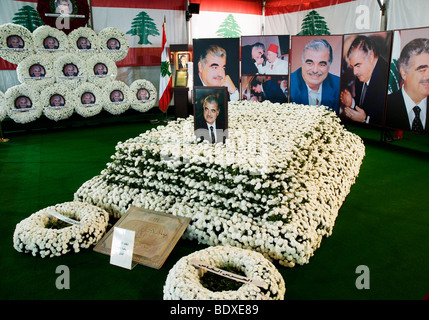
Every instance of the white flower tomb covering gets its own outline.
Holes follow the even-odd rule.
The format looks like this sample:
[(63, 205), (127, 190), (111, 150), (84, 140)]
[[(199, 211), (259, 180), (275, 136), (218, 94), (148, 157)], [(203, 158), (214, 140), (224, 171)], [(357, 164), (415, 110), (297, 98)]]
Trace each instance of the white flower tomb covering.
[(117, 144), (112, 160), (101, 173), (83, 184), (75, 194), (74, 199), (99, 206), (115, 216), (123, 215), (131, 205), (192, 218), (184, 237), (212, 246), (225, 245), (251, 249), (288, 267), (307, 263), (321, 243), (322, 238), (331, 235), (338, 212), (357, 176), (365, 153), (364, 143), (358, 136), (346, 130), (334, 113), (320, 107), (291, 104), (273, 104), (266, 101), (262, 103), (246, 102), (231, 102), (228, 107), (229, 132), (226, 143), (211, 144), (199, 141), (194, 136), (193, 117), (174, 121)]

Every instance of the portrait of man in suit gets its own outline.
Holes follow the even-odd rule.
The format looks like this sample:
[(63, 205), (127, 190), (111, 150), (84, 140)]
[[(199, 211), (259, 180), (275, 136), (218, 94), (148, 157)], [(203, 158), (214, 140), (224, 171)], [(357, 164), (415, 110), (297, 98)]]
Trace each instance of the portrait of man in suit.
[(428, 110), (429, 80), (429, 39), (425, 38), (416, 38), (407, 43), (402, 50), (399, 58), (397, 62), (403, 84), (399, 90), (388, 95), (386, 114), (386, 126), (392, 128), (423, 133), (429, 133)]
[(214, 92), (197, 101), (195, 105), (195, 113), (194, 117), (195, 121), (195, 136), (204, 140), (206, 140), (210, 143), (224, 143), (226, 138), (227, 121), (226, 117), (227, 115), (226, 108), (223, 104), (228, 102), (225, 98), (225, 90), (219, 89), (220, 95)]
[(340, 81), (340, 77), (330, 72), (334, 57), (332, 47), (326, 39), (313, 39), (305, 45), (301, 55), (301, 66), (291, 74), (290, 93), (291, 102), (307, 105), (321, 105), (329, 107), (333, 111), (338, 112), (339, 103)]
[(197, 68), (194, 68), (194, 86), (221, 87), (219, 86), (226, 87), (228, 91), (230, 101), (239, 101), (239, 92), (238, 88), (239, 80), (239, 65), (238, 61), (239, 51), (239, 38), (226, 38), (224, 39), (194, 39), (194, 53), (197, 60)]
[[(354, 79), (354, 87), (355, 95), (353, 96), (348, 88), (346, 88), (340, 92), (340, 99), (344, 107), (343, 115), (348, 119), (357, 122), (375, 125), (382, 125), (388, 79), (388, 64), (385, 58), (380, 55), (380, 49), (381, 45), (376, 43), (370, 36), (362, 35), (358, 35), (352, 42), (346, 53), (349, 68), (353, 71)], [(391, 37), (386, 33), (390, 40)]]

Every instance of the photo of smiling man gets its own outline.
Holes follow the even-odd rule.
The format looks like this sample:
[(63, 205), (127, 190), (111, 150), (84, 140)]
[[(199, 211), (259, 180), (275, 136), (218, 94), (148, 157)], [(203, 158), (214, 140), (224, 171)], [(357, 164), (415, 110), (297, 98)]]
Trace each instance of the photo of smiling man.
[(325, 106), (337, 113), (339, 105), (340, 75), (342, 36), (328, 36), (321, 38), (302, 36), (294, 36), (292, 39), (292, 71), (290, 85), (290, 100), (298, 104)]
[(239, 42), (239, 38), (227, 38), (223, 39), (194, 39), (194, 55), (196, 59), (197, 66), (194, 70), (194, 86), (226, 87), (228, 91), (230, 101), (238, 101), (239, 99)]

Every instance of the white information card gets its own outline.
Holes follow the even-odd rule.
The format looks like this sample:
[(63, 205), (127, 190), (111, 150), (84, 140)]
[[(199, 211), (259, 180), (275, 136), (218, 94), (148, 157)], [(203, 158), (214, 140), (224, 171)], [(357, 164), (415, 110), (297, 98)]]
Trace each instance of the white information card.
[(135, 231), (116, 227), (114, 227), (113, 234), (111, 250), (110, 259), (110, 263), (121, 267), (126, 268), (131, 270), (133, 266), (132, 260), (133, 256), (135, 235)]

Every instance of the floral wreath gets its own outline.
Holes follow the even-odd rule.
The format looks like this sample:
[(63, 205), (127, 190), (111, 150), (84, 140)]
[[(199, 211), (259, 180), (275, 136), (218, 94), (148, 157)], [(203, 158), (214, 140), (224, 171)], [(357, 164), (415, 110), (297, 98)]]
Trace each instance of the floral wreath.
[[(71, 117), (74, 111), (73, 91), (69, 90), (67, 86), (62, 84), (56, 83), (55, 84), (44, 89), (41, 93), (41, 103), (43, 107), (43, 114), (49, 119), (56, 121), (63, 120)], [(56, 100), (60, 103), (57, 105)]]
[[(260, 253), (250, 250), (227, 246), (214, 246), (193, 253), (180, 259), (169, 272), (163, 290), (163, 300), (213, 300), (283, 300), (285, 292), (285, 283), (283, 278), (274, 265)], [(245, 283), (237, 290), (217, 291), (213, 291), (203, 286), (201, 282), (201, 272), (194, 262), (200, 262), (211, 267), (220, 268), (225, 265), (231, 266), (244, 272), (246, 278), (259, 281), (265, 284), (266, 288), (250, 283)]]
[[(79, 252), (81, 248), (88, 248), (92, 245), (100, 240), (107, 227), (109, 217), (107, 212), (100, 208), (86, 203), (78, 202), (66, 202), (39, 210), (17, 224), (13, 236), (13, 246), (19, 252), (30, 253), (34, 256), (47, 257), (59, 256), (74, 251), (75, 253)], [(61, 220), (57, 214), (73, 220), (72, 223), (66, 223), (68, 219)]]
[[(131, 108), (138, 111), (142, 112), (146, 112), (152, 108), (155, 105), (157, 94), (156, 88), (154, 86), (149, 80), (140, 79), (135, 81), (130, 85), (131, 99)], [(148, 92), (149, 96), (148, 100), (139, 100), (138, 95), (141, 89), (145, 89)]]
[[(49, 54), (38, 52), (40, 53), (33, 54), (23, 60), (18, 64), (17, 71), (18, 80), (22, 83), (24, 83), (31, 87), (37, 91), (40, 91), (47, 86), (53, 84), (55, 81), (55, 76), (53, 68), (53, 64)], [(33, 73), (35, 68), (39, 68), (40, 75)]]
[[(120, 29), (111, 27), (108, 27), (101, 30), (98, 35), (100, 40), (100, 51), (105, 54), (110, 58), (115, 61), (119, 61), (124, 59), (127, 55), (129, 49), (128, 40), (124, 32)], [(109, 49), (108, 45), (111, 40), (116, 40), (117, 45), (118, 43), (117, 49)]]
[[(68, 86), (76, 88), (79, 84), (86, 81), (87, 77), (87, 70), (85, 61), (77, 56), (76, 54), (69, 53), (64, 55), (63, 55), (56, 59), (54, 63), (54, 67), (56, 79), (57, 83), (62, 83)], [(73, 67), (75, 73), (70, 76), (66, 76), (63, 69), (70, 65)]]
[(5, 96), (3, 92), (0, 92), (0, 122), (4, 120), (7, 115), (7, 110), (6, 105)]
[[(67, 35), (62, 31), (47, 25), (42, 25), (33, 31), (34, 47), (37, 52), (45, 52), (54, 55), (54, 57), (58, 57), (69, 52), (69, 43)], [(50, 39), (53, 46), (53, 48), (49, 48), (47, 43)]]
[[(26, 28), (20, 25), (11, 23), (8, 23), (0, 26), (0, 57), (12, 63), (17, 64), (30, 55), (34, 53), (34, 45), (32, 33)], [(11, 48), (14, 35), (19, 38), (15, 40), (19, 43), (17, 48)]]
[[(92, 54), (87, 61), (87, 74), (88, 82), (93, 83), (100, 87), (107, 85), (116, 79), (117, 73), (117, 67), (114, 61), (103, 54)], [(97, 68), (99, 66), (101, 66), (102, 75), (96, 74)]]
[[(60, 19), (58, 19), (58, 15), (55, 15), (56, 11), (56, 0), (38, 0), (37, 10), (41, 19), (45, 24), (59, 29), (63, 28), (65, 33), (67, 34), (76, 29), (80, 27), (84, 27), (87, 23), (89, 19), (89, 6), (87, 0), (68, 0), (73, 10), (70, 16), (66, 14), (60, 16)], [(76, 17), (76, 15), (83, 16), (85, 17)], [(48, 16), (45, 14), (51, 14)]]
[[(95, 31), (90, 28), (86, 27), (81, 27), (74, 30), (68, 35), (69, 45), (69, 51), (72, 53), (76, 53), (84, 55), (90, 54), (96, 52), (98, 52), (100, 44), (99, 41), (99, 37)], [(79, 44), (78, 42), (80, 38), (86, 38), (90, 44), (90, 48), (88, 49), (79, 48)]]
[[(104, 104), (103, 108), (108, 112), (113, 115), (117, 115), (121, 114), (129, 109), (131, 96), (129, 87), (125, 83), (121, 81), (115, 80), (102, 89), (102, 93), (104, 100)], [(121, 101), (117, 102), (111, 100), (114, 100), (113, 95), (115, 91), (119, 91), (121, 95), (122, 93)]]
[[(74, 104), (76, 113), (80, 115), (85, 118), (94, 116), (100, 113), (103, 108), (103, 100), (101, 90), (98, 86), (88, 82), (84, 82), (79, 85), (74, 91)], [(88, 93), (89, 95), (90, 93), (91, 101), (89, 104), (84, 104), (82, 100), (86, 97), (83, 96)]]
[[(7, 90), (5, 94), (6, 103), (6, 107), (8, 111), (8, 116), (16, 122), (23, 124), (33, 121), (37, 119), (41, 116), (42, 112), (39, 93), (27, 85), (25, 84), (21, 84), (12, 87)], [(19, 109), (16, 107), (17, 99), (21, 97), (27, 99), (28, 105), (24, 109)]]

